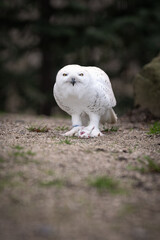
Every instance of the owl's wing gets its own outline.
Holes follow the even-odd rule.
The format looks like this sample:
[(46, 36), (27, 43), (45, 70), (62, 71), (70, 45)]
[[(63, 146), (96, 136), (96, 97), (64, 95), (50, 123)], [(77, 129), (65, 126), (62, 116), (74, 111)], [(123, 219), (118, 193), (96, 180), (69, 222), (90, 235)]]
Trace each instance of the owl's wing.
[(87, 72), (88, 70), (94, 82), (95, 86), (95, 88), (99, 96), (99, 97), (103, 98), (106, 103), (107, 108), (111, 108), (115, 106), (116, 105), (116, 101), (112, 88), (111, 83), (108, 76), (104, 71), (97, 67), (87, 67)]

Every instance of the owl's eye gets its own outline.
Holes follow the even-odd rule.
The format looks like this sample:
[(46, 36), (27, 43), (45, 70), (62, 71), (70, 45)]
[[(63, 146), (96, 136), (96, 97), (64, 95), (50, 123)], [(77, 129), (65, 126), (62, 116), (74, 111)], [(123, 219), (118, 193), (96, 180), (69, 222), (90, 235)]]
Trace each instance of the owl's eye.
[(63, 76), (67, 76), (69, 74), (63, 73)]
[(80, 72), (79, 76), (83, 76), (85, 74), (81, 73)]

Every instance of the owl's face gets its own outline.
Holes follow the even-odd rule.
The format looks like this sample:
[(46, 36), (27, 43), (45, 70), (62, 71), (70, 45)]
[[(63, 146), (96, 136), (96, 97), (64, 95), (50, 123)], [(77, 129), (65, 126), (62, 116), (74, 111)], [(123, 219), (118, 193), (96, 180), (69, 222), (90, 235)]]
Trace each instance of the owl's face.
[(85, 90), (87, 87), (90, 81), (90, 76), (86, 69), (84, 67), (77, 65), (68, 65), (64, 67), (58, 72), (56, 79), (56, 85), (67, 93), (73, 95), (78, 93), (81, 91), (85, 92)]

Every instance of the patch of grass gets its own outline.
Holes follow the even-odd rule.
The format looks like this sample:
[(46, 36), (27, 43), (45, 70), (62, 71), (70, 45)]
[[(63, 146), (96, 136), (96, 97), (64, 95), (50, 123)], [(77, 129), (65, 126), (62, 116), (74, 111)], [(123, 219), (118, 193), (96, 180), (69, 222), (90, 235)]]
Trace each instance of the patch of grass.
[(0, 156), (0, 163), (4, 163), (5, 161), (5, 159), (4, 158)]
[(129, 203), (127, 204), (126, 204), (123, 206), (122, 207), (119, 211), (119, 216), (121, 217), (125, 217), (127, 214), (127, 216), (135, 213), (137, 210), (136, 206), (133, 205)]
[(63, 126), (59, 126), (55, 128), (55, 130), (60, 131), (65, 131), (69, 130), (69, 127)]
[(128, 151), (130, 154), (133, 153), (133, 150), (129, 148)]
[(158, 164), (152, 159), (148, 156), (145, 157), (145, 158), (147, 162), (148, 171), (151, 172), (160, 173), (160, 165)]
[(138, 146), (138, 144), (136, 144), (133, 146), (134, 150), (136, 150)]
[(65, 181), (61, 179), (54, 179), (56, 180), (46, 181), (40, 182), (39, 185), (43, 187), (55, 187), (53, 186), (58, 187), (59, 187), (59, 188), (64, 186), (65, 185)]
[(35, 156), (36, 154), (37, 153), (30, 151), (32, 150), (29, 150), (25, 152), (27, 156), (28, 155), (31, 156)]
[(17, 145), (12, 147), (14, 150), (10, 155), (14, 157), (14, 161), (18, 163), (27, 163), (32, 162), (36, 163), (36, 161), (30, 158), (36, 155), (36, 153), (35, 153), (30, 150), (25, 151), (24, 148), (18, 145)]
[(23, 151), (16, 151), (12, 153), (13, 156), (18, 157), (26, 157), (26, 153)]
[(9, 176), (9, 174), (0, 178), (0, 192), (4, 190), (5, 188), (9, 187), (13, 188), (14, 187), (22, 185), (21, 184), (21, 182), (19, 182), (13, 181), (13, 178), (14, 176), (10, 174)]
[(103, 132), (117, 132), (119, 128), (117, 126), (113, 126), (110, 128), (103, 129)]
[(68, 139), (64, 139), (66, 140), (59, 140), (61, 141), (57, 143), (59, 144), (66, 144), (71, 145), (73, 143)]
[(150, 135), (154, 134), (155, 135), (160, 134), (160, 122), (155, 122), (150, 128), (148, 134)]
[(50, 170), (45, 170), (45, 173), (49, 176), (53, 176), (55, 173), (53, 170), (49, 169)]
[(138, 171), (142, 173), (145, 173), (146, 171), (144, 167), (140, 167), (129, 165), (127, 166), (127, 170), (134, 171)]
[(14, 148), (12, 149), (21, 150), (23, 149), (23, 147), (19, 145), (16, 145), (12, 147)]
[(93, 153), (93, 150), (89, 149), (85, 149), (84, 152), (87, 153)]
[(24, 177), (24, 173), (22, 171), (18, 171), (17, 173), (17, 177), (18, 176), (23, 178)]
[(9, 186), (11, 182), (11, 176), (7, 175), (9, 176), (5, 176), (2, 178), (0, 178), (0, 191), (4, 190), (6, 186), (7, 188), (8, 184)]
[(24, 152), (26, 151), (17, 151), (13, 152), (13, 155), (16, 157), (20, 157), (18, 156), (26, 158), (29, 156), (34, 156), (37, 154), (29, 150), (28, 151)]
[(41, 133), (45, 133), (49, 131), (49, 128), (46, 126), (43, 127), (39, 126), (29, 126), (31, 127), (27, 128), (28, 131), (33, 132)]
[(148, 156), (144, 156), (143, 158), (144, 158), (143, 160), (139, 158), (136, 160), (142, 165), (140, 166), (134, 166), (130, 165), (126, 168), (129, 170), (140, 171), (138, 172), (145, 173), (160, 173), (160, 164), (158, 164), (155, 162), (156, 161), (152, 159)]
[(97, 190), (101, 192), (103, 191), (107, 191), (112, 194), (119, 194), (124, 193), (124, 190), (120, 188), (119, 183), (118, 181), (110, 177), (104, 176), (99, 176), (94, 179), (90, 180), (89, 181), (89, 185), (96, 188)]

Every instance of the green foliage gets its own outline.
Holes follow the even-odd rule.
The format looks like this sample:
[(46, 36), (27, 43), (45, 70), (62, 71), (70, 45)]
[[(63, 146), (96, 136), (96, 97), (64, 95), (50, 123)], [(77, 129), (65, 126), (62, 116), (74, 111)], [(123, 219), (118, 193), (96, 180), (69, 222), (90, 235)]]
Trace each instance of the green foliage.
[(154, 135), (160, 134), (160, 122), (156, 122), (152, 125), (154, 126), (151, 126), (149, 131), (148, 134), (151, 135), (153, 134)]

